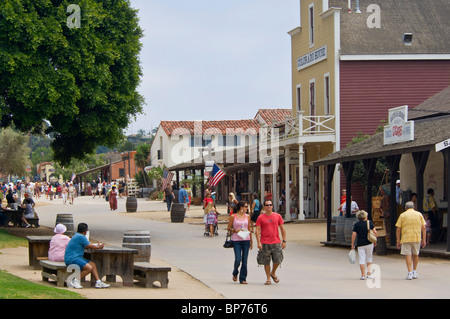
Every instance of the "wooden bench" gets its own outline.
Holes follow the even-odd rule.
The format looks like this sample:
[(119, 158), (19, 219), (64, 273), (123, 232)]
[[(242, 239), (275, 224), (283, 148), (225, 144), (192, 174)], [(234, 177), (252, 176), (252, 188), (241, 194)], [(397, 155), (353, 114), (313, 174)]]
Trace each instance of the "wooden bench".
[(169, 279), (168, 278), (168, 272), (171, 271), (171, 267), (162, 267), (146, 262), (134, 262), (134, 279), (147, 288), (153, 287), (153, 282), (157, 281), (161, 284), (161, 288), (168, 288)]
[(26, 218), (27, 222), (31, 225), (37, 228), (38, 226), (39, 228), (39, 218)]
[(63, 262), (58, 262), (46, 260), (40, 260), (40, 265), (43, 267), (42, 272), (42, 280), (45, 281), (49, 281), (49, 279), (56, 281), (56, 285), (59, 287), (64, 287), (64, 285), (66, 281), (70, 274), (70, 273), (67, 272), (67, 267), (65, 263)]

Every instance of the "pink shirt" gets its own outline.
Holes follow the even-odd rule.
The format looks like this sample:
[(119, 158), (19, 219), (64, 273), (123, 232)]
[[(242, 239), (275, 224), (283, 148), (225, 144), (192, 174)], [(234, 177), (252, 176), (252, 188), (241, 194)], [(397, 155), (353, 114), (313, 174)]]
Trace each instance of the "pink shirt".
[(71, 239), (67, 236), (63, 234), (57, 234), (52, 237), (49, 246), (48, 256), (50, 261), (64, 261), (64, 256), (66, 247), (70, 240)]
[[(243, 220), (239, 220), (237, 215), (234, 215), (233, 225), (233, 229), (241, 229), (248, 230), (248, 216), (246, 213)], [(239, 241), (250, 240), (250, 235), (248, 235), (246, 239), (242, 239), (237, 233), (233, 233), (231, 238), (233, 242), (234, 241)]]

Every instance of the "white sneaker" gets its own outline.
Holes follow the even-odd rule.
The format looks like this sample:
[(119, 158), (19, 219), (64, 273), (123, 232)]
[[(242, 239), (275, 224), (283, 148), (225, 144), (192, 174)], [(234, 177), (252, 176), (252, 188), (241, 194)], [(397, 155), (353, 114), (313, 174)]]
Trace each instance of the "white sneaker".
[(413, 271), (412, 276), (413, 279), (418, 279), (419, 276), (418, 275), (417, 271)]
[(412, 280), (413, 279), (413, 275), (410, 271), (407, 275), (406, 280)]
[(99, 280), (97, 282), (96, 280), (95, 288), (109, 288), (110, 286), (110, 285), (103, 282)]
[(71, 287), (77, 289), (82, 289), (83, 287), (78, 280), (79, 279), (74, 278), (70, 283)]

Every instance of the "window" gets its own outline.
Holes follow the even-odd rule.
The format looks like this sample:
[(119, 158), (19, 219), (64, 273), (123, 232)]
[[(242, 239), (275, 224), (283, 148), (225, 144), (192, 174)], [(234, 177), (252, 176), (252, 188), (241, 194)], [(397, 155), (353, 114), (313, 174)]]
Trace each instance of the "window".
[(191, 136), (190, 141), (190, 147), (205, 147), (211, 145), (212, 141), (211, 137), (203, 136)]
[(330, 115), (331, 110), (330, 109), (330, 79), (329, 74), (326, 74), (324, 78), (324, 109), (325, 115)]
[(241, 137), (236, 135), (225, 135), (218, 139), (219, 146), (223, 147), (230, 146), (240, 146), (241, 144)]
[(309, 33), (310, 47), (314, 46), (314, 35), (315, 37), (314, 30), (314, 3), (311, 3), (309, 6)]
[(299, 111), (299, 113), (302, 109), (301, 98), (301, 85), (297, 85), (296, 95), (297, 103), (297, 111)]
[(313, 132), (315, 131), (315, 127), (313, 123), (315, 121), (314, 117), (316, 114), (316, 110), (315, 91), (315, 79), (311, 80), (310, 81), (310, 107), (311, 125), (311, 132)]

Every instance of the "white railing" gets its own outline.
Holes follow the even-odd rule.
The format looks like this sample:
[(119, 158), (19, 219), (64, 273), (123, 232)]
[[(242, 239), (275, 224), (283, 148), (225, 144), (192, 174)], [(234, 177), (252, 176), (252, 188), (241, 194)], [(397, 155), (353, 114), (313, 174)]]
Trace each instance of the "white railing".
[(335, 130), (333, 127), (335, 123), (335, 116), (331, 115), (311, 116), (303, 116), (303, 114), (299, 114), (299, 116), (295, 118), (288, 118), (283, 121), (275, 123), (262, 129), (260, 136), (260, 141), (263, 143), (269, 143), (273, 137), (281, 141), (293, 138), (320, 135), (335, 135)]

